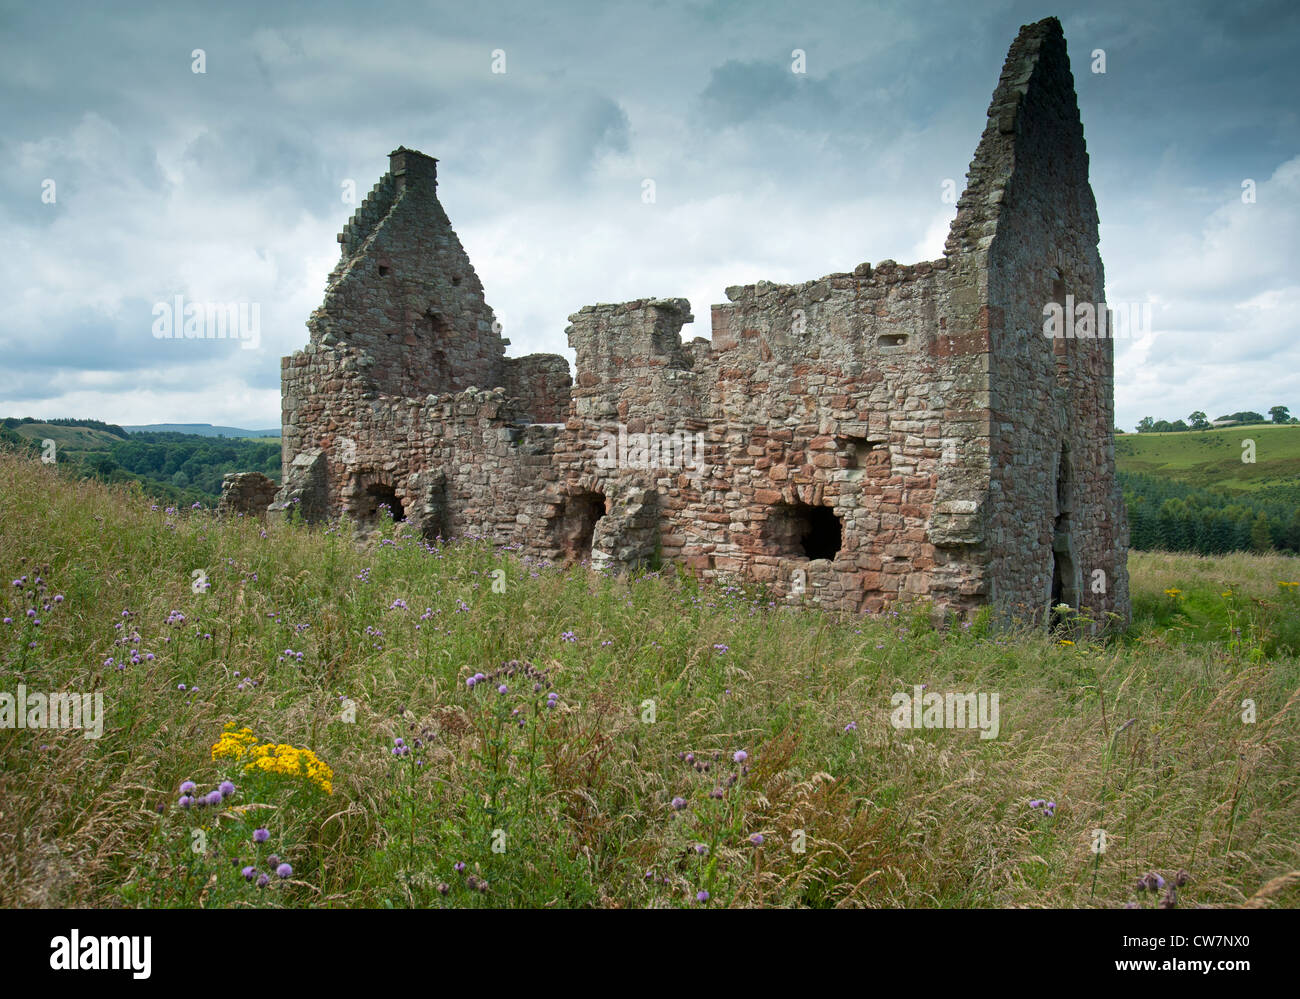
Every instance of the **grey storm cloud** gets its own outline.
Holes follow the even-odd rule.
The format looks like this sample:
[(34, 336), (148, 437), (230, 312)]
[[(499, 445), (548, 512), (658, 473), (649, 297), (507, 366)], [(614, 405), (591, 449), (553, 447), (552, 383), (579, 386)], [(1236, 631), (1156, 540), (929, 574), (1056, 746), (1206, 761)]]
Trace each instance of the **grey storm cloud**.
[[(708, 309), (727, 285), (761, 279), (799, 281), (889, 257), (905, 262), (939, 256), (954, 207), (940, 197), (947, 180), (961, 188), (1007, 48), (1020, 25), (1056, 12), (1064, 25), (1090, 153), (1110, 300), (1154, 302), (1158, 333), (1149, 343), (1117, 345), (1117, 421), (1289, 404), (1299, 363), (1300, 121), (1293, 94), (1300, 92), (1300, 8), (1288, 0), (1223, 5), (1205, 0), (1062, 0), (1049, 12), (1031, 0), (958, 5), (930, 0), (832, 0), (814, 5), (756, 0), (662, 0), (650, 4), (504, 3), (498, 5), (231, 1), (218, 7), (128, 2), (78, 7), (75, 18), (8, 2), (0, 16), (0, 96), (7, 114), (0, 140), (0, 281), (10, 290), (0, 328), (0, 415), (92, 415), (121, 423), (196, 422), (269, 427), (279, 421), (279, 357), (302, 346), (353, 205), (387, 168), (387, 152), (402, 144), (439, 157), (440, 196), (512, 341), (511, 352), (566, 351), (566, 316), (587, 304), (656, 295), (689, 297), (700, 320), (685, 335), (708, 335)], [(153, 339), (150, 309), (180, 293), (192, 302), (259, 303), (263, 330), (258, 349)], [(192, 50), (205, 51), (206, 73), (191, 72)], [(793, 50), (805, 51), (807, 73), (791, 72)], [(646, 178), (658, 185), (655, 204), (640, 198)], [(1090, 71), (1096, 49), (1106, 51), (1106, 73)], [(1241, 200), (1244, 180), (1258, 188), (1255, 203)], [(55, 181), (57, 201), (42, 200), (45, 181)]]

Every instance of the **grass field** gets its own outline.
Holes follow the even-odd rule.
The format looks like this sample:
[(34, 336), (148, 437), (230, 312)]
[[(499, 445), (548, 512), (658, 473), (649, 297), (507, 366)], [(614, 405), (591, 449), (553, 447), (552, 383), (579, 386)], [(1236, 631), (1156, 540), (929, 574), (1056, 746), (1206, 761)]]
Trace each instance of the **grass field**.
[[(1115, 438), (1115, 453), (1118, 470), (1127, 472), (1153, 474), (1202, 487), (1219, 486), (1232, 490), (1251, 491), (1266, 487), (1292, 484), (1300, 479), (1300, 426), (1272, 426), (1257, 425), (1200, 432), (1125, 434)], [(1255, 441), (1255, 462), (1243, 462), (1244, 440)]]
[[(103, 737), (62, 729), (0, 728), (0, 904), (7, 906), (593, 906), (1152, 907), (1158, 898), (1134, 886), (1148, 871), (1179, 880), (1178, 906), (1300, 905), (1300, 562), (1282, 557), (1136, 555), (1131, 561), (1135, 625), (1123, 638), (1067, 644), (1039, 632), (933, 631), (923, 610), (841, 621), (817, 611), (771, 607), (740, 589), (704, 588), (670, 573), (625, 580), (548, 567), (475, 541), (430, 548), (396, 534), (363, 548), (341, 530), (214, 520), (208, 512), (155, 510), (144, 495), (62, 478), (42, 465), (0, 453), (1, 691), (102, 692)], [(893, 727), (891, 698), (924, 683), (926, 691), (998, 694), (997, 738), (970, 729)]]

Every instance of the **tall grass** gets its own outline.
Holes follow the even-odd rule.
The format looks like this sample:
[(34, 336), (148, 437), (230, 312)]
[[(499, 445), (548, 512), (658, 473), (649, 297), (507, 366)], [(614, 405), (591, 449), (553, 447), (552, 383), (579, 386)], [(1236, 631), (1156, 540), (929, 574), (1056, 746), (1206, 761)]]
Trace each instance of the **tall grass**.
[[(1134, 629), (1121, 639), (1067, 645), (1039, 632), (933, 631), (924, 610), (856, 619), (769, 604), (741, 588), (704, 587), (669, 570), (628, 580), (542, 565), (474, 538), (429, 548), (391, 526), (380, 541), (359, 545), (345, 528), (216, 521), (208, 511), (165, 512), (139, 492), (66, 481), (41, 465), (0, 454), (0, 607), (0, 691), (102, 691), (107, 716), (102, 739), (51, 729), (0, 729), (0, 902), (8, 906), (1124, 906), (1147, 871), (1190, 873), (1178, 904), (1220, 906), (1251, 905), (1296, 905), (1300, 859), (1300, 664), (1297, 638), (1297, 560), (1278, 557), (1133, 556)], [(892, 728), (890, 697), (919, 683), (928, 690), (999, 693), (1000, 735), (982, 740), (976, 730)], [(267, 742), (310, 749), (333, 770), (330, 793), (299, 776), (244, 770), (244, 760), (212, 759), (211, 748), (230, 724)], [(224, 778), (237, 787), (219, 806), (179, 807), (182, 781), (209, 793)], [(269, 856), (293, 869), (280, 878)]]

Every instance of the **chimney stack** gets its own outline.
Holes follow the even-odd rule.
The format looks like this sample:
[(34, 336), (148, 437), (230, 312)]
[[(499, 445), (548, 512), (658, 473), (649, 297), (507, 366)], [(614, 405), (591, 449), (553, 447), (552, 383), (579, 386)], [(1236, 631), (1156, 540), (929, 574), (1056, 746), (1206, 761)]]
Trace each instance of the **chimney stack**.
[(390, 153), (390, 172), (394, 178), (396, 190), (399, 194), (409, 185), (420, 191), (432, 194), (436, 191), (437, 180), (436, 169), (437, 159), (402, 146)]

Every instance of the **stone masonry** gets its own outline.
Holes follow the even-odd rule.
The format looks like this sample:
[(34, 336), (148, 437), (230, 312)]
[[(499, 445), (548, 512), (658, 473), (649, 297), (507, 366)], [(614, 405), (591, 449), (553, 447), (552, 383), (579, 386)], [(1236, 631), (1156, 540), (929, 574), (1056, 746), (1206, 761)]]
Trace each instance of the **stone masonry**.
[(712, 339), (680, 339), (692, 309), (683, 298), (655, 298), (581, 308), (565, 332), (576, 355), (576, 379), (558, 354), (510, 358), (479, 279), (436, 197), (436, 160), (404, 147), (339, 236), (343, 254), (309, 323), (310, 342), (282, 364), (283, 484), (271, 509), (295, 507), (309, 520), (345, 516), (363, 528), (399, 518), (426, 538), (484, 536), (542, 558), (620, 569), (649, 564), (684, 564), (703, 578), (763, 582), (777, 598), (854, 611), (877, 611), (924, 599), (940, 612), (963, 615), (987, 603), (1005, 616), (1044, 621), (1061, 602), (1119, 623), (1128, 621), (1127, 524), (1113, 459), (1113, 353), (1110, 339), (1045, 336), (1044, 309), (1051, 302), (1103, 302), (1104, 284), (1086, 148), (1063, 35), (1055, 18), (1022, 28), (1006, 59), (942, 258), (904, 266), (888, 260), (794, 285), (764, 283), (726, 288), (728, 303), (712, 306)]

